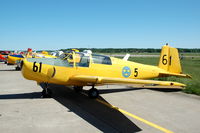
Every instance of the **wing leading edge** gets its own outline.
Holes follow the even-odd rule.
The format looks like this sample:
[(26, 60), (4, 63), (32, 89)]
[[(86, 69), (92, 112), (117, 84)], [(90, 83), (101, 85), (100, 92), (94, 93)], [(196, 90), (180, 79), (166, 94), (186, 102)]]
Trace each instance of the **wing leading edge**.
[(170, 86), (174, 86), (185, 87), (186, 85), (181, 83), (168, 81), (162, 81), (150, 80), (134, 79), (117, 78), (104, 77), (94, 76), (78, 75), (74, 76), (69, 79), (76, 81), (83, 82), (90, 84), (98, 85), (99, 83), (99, 85), (114, 84), (127, 84), (125, 85), (130, 84), (130, 85), (133, 84), (138, 84), (153, 85)]

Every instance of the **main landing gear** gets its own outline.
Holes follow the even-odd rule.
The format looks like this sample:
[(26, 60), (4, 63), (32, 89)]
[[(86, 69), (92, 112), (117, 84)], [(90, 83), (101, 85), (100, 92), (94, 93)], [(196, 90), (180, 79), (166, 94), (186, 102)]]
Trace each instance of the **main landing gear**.
[(98, 98), (99, 95), (99, 91), (95, 88), (94, 89), (94, 85), (88, 92), (88, 96), (93, 99)]
[(44, 83), (43, 86), (42, 96), (40, 97), (45, 98), (51, 98), (52, 92), (48, 87), (48, 83)]
[[(93, 85), (92, 87), (88, 92), (88, 93), (89, 98), (96, 99), (94, 98), (98, 98), (99, 94), (99, 92), (96, 88), (95, 89)], [(73, 88), (75, 92), (79, 92), (83, 91), (83, 86), (74, 86)]]

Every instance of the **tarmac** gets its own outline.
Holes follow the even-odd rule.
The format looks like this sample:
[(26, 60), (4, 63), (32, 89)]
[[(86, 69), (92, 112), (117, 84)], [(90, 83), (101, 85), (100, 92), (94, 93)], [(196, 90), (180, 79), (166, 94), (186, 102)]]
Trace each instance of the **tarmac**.
[(171, 89), (157, 88), (155, 89), (135, 88), (128, 86), (109, 85), (107, 86), (97, 86), (100, 92), (100, 97), (97, 99), (92, 99), (88, 98), (87, 93), (88, 87), (84, 87), (85, 91), (81, 93), (77, 93), (70, 88), (72, 87), (67, 87), (55, 85), (49, 85), (53, 93), (51, 98), (41, 98), (41, 94), (42, 88), (33, 81), (24, 79), (20, 71), (15, 71), (15, 66), (7, 66), (6, 64), (0, 63), (0, 133), (42, 133), (46, 132), (51, 133), (97, 133), (101, 132), (116, 133), (120, 132), (123, 133), (135, 133), (133, 132), (142, 133), (200, 133), (200, 97), (195, 95), (185, 94), (180, 91)]

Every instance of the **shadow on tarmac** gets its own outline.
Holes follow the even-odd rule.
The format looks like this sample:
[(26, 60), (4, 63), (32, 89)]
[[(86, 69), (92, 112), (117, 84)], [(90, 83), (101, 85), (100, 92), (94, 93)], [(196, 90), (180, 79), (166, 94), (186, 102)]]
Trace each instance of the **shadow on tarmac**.
[[(68, 109), (76, 114), (89, 123), (97, 128), (103, 132), (126, 132), (133, 133), (141, 131), (142, 130), (138, 127), (130, 120), (124, 115), (120, 112), (116, 110), (104, 105), (93, 99), (88, 98), (88, 97), (81, 93), (77, 93), (70, 89), (66, 87), (62, 86), (58, 86), (50, 85), (51, 90), (52, 88), (53, 94), (53, 98), (64, 106)], [(101, 100), (108, 103), (107, 101), (100, 96)]]
[[(77, 93), (68, 87), (56, 85), (51, 85), (48, 87), (52, 90), (53, 94), (52, 97), (61, 104), (66, 107), (69, 111), (73, 112), (80, 117), (98, 129), (103, 132), (107, 132), (111, 133), (116, 132), (131, 133), (135, 133), (141, 131), (141, 129), (130, 120), (123, 114), (122, 113), (99, 102), (93, 99), (88, 98), (84, 93), (88, 91), (83, 91), (83, 93)], [(0, 100), (3, 99), (34, 99), (41, 98), (41, 92), (31, 92), (33, 93), (12, 94), (8, 94), (0, 95)], [(100, 94), (118, 92), (135, 90), (135, 88), (130, 88), (132, 89), (115, 89), (99, 90)], [(104, 98), (100, 96), (99, 99), (109, 104)]]
[(107, 89), (99, 90), (99, 94), (103, 94), (112, 93), (122, 92), (129, 91), (141, 90), (141, 88), (125, 88), (121, 89)]
[(1, 71), (17, 71), (14, 69), (6, 69), (4, 70), (0, 70)]
[(41, 98), (41, 93), (39, 92), (31, 92), (33, 93), (28, 93), (14, 94), (8, 94), (0, 95), (0, 100), (3, 99), (30, 99)]
[[(88, 97), (81, 93), (77, 93), (70, 89), (70, 88), (63, 86), (55, 85), (51, 85), (49, 86), (53, 93), (53, 98), (64, 106), (68, 109), (76, 114), (89, 123), (103, 132), (128, 132), (133, 133), (141, 131), (141, 129), (125, 116), (125, 115), (118, 111), (102, 104), (97, 101), (93, 99), (88, 98)], [(41, 93), (39, 92), (31, 92), (33, 93), (12, 94), (10, 94), (0, 95), (0, 99), (28, 99), (41, 98)], [(147, 88), (125, 88), (121, 89), (109, 89), (99, 90), (99, 94), (112, 93), (127, 91), (131, 91), (143, 89), (148, 89), (150, 88)], [(168, 92), (180, 91), (180, 89), (169, 89), (165, 88), (163, 89), (155, 88), (151, 88), (149, 89), (151, 90), (157, 91)], [(99, 99), (109, 104), (101, 95)], [(88, 91), (84, 91), (83, 93), (87, 92)]]
[(142, 88), (144, 89), (153, 90), (154, 91), (167, 92), (178, 92), (183, 90), (179, 88)]
[(136, 87), (138, 88), (131, 87), (130, 88), (116, 89), (107, 89), (99, 90), (100, 95), (101, 94), (114, 93), (120, 92), (131, 91), (141, 90), (144, 89), (156, 91), (165, 92), (177, 92), (182, 90), (178, 88), (172, 88), (174, 89), (170, 88), (140, 88)]

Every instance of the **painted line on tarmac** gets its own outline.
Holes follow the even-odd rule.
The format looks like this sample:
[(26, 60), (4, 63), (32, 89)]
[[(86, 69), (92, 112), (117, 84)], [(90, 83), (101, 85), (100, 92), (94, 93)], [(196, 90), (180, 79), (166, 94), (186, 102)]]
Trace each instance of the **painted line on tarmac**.
[(120, 112), (129, 116), (142, 122), (146, 124), (159, 130), (164, 132), (165, 133), (173, 133), (173, 132), (158, 125), (144, 119), (140, 117), (126, 111), (110, 104), (103, 101), (99, 99), (96, 99), (97, 102), (98, 100), (98, 102), (103, 104)]

